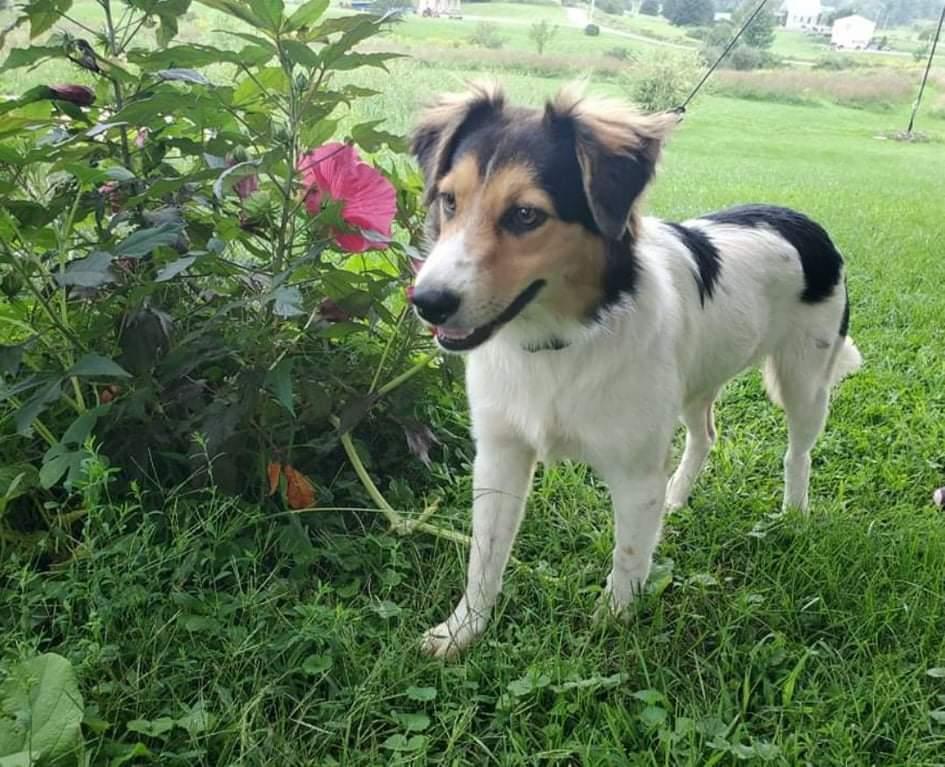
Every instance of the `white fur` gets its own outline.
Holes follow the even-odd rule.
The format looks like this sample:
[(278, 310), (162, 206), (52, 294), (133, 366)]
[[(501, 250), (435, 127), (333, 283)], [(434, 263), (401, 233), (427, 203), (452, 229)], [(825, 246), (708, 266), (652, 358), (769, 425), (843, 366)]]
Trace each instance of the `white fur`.
[[(785, 506), (806, 510), (811, 448), (824, 425), (830, 386), (861, 363), (853, 342), (838, 335), (845, 298), (841, 285), (830, 298), (812, 305), (798, 300), (805, 283), (798, 253), (776, 232), (693, 219), (686, 225), (707, 231), (722, 254), (721, 271), (712, 296), (701, 306), (691, 253), (665, 225), (654, 219), (644, 219), (635, 248), (641, 267), (635, 295), (595, 326), (557, 321), (537, 302), (467, 357), (467, 386), (477, 450), (474, 472), (473, 537), (465, 594), (450, 618), (425, 634), (424, 649), (435, 656), (451, 656), (466, 647), (483, 631), (500, 592), (503, 574), (522, 515), (535, 463), (567, 457), (590, 463), (610, 486), (614, 503), (616, 540), (606, 590), (609, 607), (619, 613), (645, 584), (660, 533), (664, 509), (683, 505), (715, 439), (711, 407), (723, 385), (744, 369), (765, 363), (769, 391), (786, 409), (791, 443), (785, 457)], [(679, 467), (667, 483), (666, 466), (672, 437), (679, 418), (687, 427), (686, 447)], [(428, 267), (446, 275), (455, 249), (436, 246)], [(531, 352), (522, 348), (552, 336), (571, 342), (565, 349)], [(435, 276), (421, 271), (419, 282)]]

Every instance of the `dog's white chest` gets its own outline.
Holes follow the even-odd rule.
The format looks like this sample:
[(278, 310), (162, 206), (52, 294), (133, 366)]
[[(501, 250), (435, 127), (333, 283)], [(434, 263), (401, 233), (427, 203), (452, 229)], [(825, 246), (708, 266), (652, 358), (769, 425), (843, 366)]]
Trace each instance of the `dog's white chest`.
[(600, 367), (582, 367), (575, 355), (567, 350), (530, 353), (514, 351), (509, 353), (500, 348), (486, 349), (490, 353), (471, 355), (467, 367), (467, 380), (474, 430), (478, 434), (500, 422), (505, 429), (510, 426), (535, 449), (540, 460), (547, 462), (568, 458), (589, 460), (594, 452), (595, 444), (606, 438), (601, 425), (601, 402), (613, 397), (613, 379), (601, 373)]

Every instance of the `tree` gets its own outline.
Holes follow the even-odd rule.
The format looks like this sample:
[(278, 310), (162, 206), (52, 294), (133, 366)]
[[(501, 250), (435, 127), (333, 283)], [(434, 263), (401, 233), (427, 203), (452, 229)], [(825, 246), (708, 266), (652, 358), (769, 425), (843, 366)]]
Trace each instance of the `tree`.
[(639, 9), (639, 13), (643, 15), (654, 16), (658, 16), (660, 11), (660, 6), (658, 0), (643, 0)]
[(547, 19), (543, 19), (532, 24), (529, 29), (528, 36), (534, 44), (539, 55), (543, 54), (544, 50), (554, 37), (558, 30), (557, 26), (552, 24)]
[[(711, 24), (714, 19), (714, 7), (713, 0), (675, 0), (671, 14), (666, 17), (676, 26), (701, 26)], [(664, 16), (667, 13), (664, 8)]]
[[(744, 32), (740, 42), (748, 46), (762, 50), (768, 50), (774, 42), (777, 22), (775, 15), (770, 5), (766, 5)], [(757, 7), (755, 0), (747, 0), (736, 12), (733, 19), (736, 28), (740, 28)]]
[(680, 3), (680, 0), (665, 0), (662, 4), (661, 11), (662, 15), (668, 20), (672, 21), (673, 18)]

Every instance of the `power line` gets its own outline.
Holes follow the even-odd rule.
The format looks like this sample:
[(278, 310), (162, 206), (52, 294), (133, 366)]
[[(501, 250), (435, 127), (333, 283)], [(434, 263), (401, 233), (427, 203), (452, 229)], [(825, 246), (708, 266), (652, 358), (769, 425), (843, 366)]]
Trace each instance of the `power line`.
[(945, 5), (943, 5), (935, 35), (931, 46), (927, 63), (917, 96), (914, 103), (912, 112), (906, 134), (909, 135), (913, 132), (914, 123), (928, 79), (932, 63), (945, 19)]

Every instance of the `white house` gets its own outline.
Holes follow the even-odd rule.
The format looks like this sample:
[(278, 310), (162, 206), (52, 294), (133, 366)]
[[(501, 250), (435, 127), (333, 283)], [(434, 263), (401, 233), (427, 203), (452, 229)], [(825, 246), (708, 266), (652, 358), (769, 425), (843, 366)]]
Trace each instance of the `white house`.
[(865, 49), (869, 44), (874, 34), (876, 27), (876, 23), (869, 19), (859, 15), (852, 15), (837, 20), (833, 25), (831, 35), (831, 43), (834, 47), (844, 49)]
[(783, 24), (786, 29), (799, 30), (812, 30), (818, 26), (823, 9), (820, 0), (786, 0), (781, 9), (781, 16), (783, 20)]
[(458, 16), (462, 13), (460, 0), (418, 0), (416, 6), (416, 14), (423, 16)]

